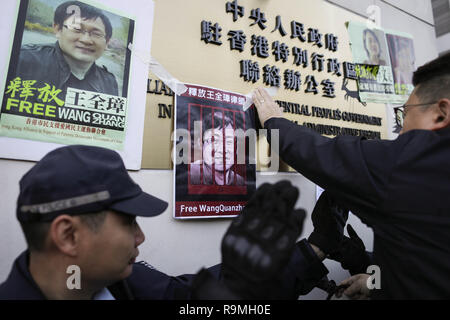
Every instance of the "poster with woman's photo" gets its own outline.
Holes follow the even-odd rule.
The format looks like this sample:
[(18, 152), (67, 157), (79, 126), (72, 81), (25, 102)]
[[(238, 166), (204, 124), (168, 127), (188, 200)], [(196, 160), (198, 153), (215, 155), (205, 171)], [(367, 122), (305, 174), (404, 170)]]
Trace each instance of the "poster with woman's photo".
[(348, 30), (350, 38), (350, 43), (358, 79), (357, 81), (359, 94), (361, 101), (366, 102), (385, 103), (392, 102), (395, 98), (395, 91), (392, 70), (390, 63), (389, 51), (387, 45), (384, 31), (376, 28), (369, 28), (366, 24), (353, 22), (348, 22)]
[(89, 1), (43, 0), (20, 0), (18, 4), (16, 25), (3, 94), (0, 117), (0, 135), (9, 137), (65, 144), (84, 144), (101, 146), (122, 151), (127, 127), (127, 117), (131, 55), (127, 47), (129, 42), (133, 42), (134, 28), (134, 20), (125, 14)]
[(348, 22), (348, 29), (353, 58), (358, 79), (358, 88), (360, 99), (365, 102), (386, 103), (404, 103), (413, 89), (412, 80), (412, 74), (414, 70), (414, 64), (415, 56), (412, 36), (403, 33), (375, 28), (371, 28), (366, 24), (354, 22)]
[(174, 160), (175, 164), (174, 181), (174, 218), (204, 218), (233, 217), (239, 214), (254, 191), (255, 185), (256, 166), (251, 153), (255, 151), (255, 124), (253, 107), (243, 111), (245, 99), (243, 95), (218, 89), (196, 85), (186, 84), (188, 90), (183, 94), (175, 97), (175, 133)]

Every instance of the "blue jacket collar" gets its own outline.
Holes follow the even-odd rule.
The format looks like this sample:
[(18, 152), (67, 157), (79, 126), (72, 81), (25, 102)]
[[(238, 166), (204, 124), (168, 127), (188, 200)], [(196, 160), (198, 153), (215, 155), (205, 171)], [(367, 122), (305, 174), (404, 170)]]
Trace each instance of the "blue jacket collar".
[(45, 300), (45, 297), (33, 279), (29, 270), (29, 251), (27, 250), (20, 254), (14, 263), (11, 271), (6, 281), (0, 285), (0, 299), (30, 300)]

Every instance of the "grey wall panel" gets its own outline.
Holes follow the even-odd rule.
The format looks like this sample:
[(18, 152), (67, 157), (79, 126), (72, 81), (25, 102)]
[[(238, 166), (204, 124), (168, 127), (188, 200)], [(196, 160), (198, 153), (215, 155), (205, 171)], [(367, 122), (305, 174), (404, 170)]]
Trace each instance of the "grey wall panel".
[(434, 24), (433, 14), (431, 5), (429, 0), (377, 0), (377, 2), (384, 2), (407, 12), (414, 16), (415, 16), (431, 24)]
[(440, 54), (443, 54), (447, 52), (450, 52), (450, 33), (448, 33), (442, 36), (437, 39), (437, 44), (438, 50)]
[(341, 7), (358, 14), (365, 17), (368, 17), (367, 8), (375, 3), (375, 0), (324, 0), (326, 1)]
[(430, 0), (324, 0), (337, 5), (359, 14), (360, 15), (368, 17), (367, 8), (372, 5), (376, 5), (380, 6), (382, 3), (386, 4), (399, 11), (403, 11), (406, 13), (416, 17), (430, 24), (434, 24), (432, 9), (431, 5)]
[[(394, 8), (390, 5), (379, 0), (377, 4), (380, 8), (381, 12), (381, 24), (382, 28), (405, 32), (411, 34), (414, 39), (415, 54), (416, 58), (415, 63), (416, 67), (420, 66), (438, 56), (434, 27), (415, 18), (405, 13)], [(428, 5), (431, 11), (431, 1)]]

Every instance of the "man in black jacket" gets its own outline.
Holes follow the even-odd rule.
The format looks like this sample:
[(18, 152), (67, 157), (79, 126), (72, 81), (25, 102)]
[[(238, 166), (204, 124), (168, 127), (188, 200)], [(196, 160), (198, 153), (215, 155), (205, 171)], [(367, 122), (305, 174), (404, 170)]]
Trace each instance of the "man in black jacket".
[(377, 140), (367, 140), (359, 137), (341, 136), (331, 139), (284, 119), (279, 107), (261, 87), (254, 92), (253, 99), (261, 122), (266, 129), (279, 129), (280, 156), (283, 160), (313, 182), (330, 192), (374, 231), (374, 261), (381, 269), (381, 290), (372, 290), (371, 298), (394, 299), (421, 298), (426, 299), (450, 297), (450, 205), (447, 199), (450, 191), (450, 54), (446, 54), (422, 66), (414, 73), (413, 82), (415, 88), (405, 105), (397, 111), (404, 114), (397, 118), (403, 129), (395, 141)]
[[(216, 265), (208, 269), (210, 275), (221, 282), (196, 281), (194, 286), (195, 275), (169, 276), (153, 268), (145, 262), (135, 263), (139, 246), (146, 239), (136, 220), (136, 216), (149, 217), (158, 215), (166, 210), (168, 203), (145, 192), (131, 179), (118, 153), (104, 148), (75, 145), (59, 148), (49, 153), (27, 172), (20, 181), (20, 192), (17, 203), (17, 217), (21, 224), (29, 248), (17, 258), (7, 279), (0, 286), (0, 299), (182, 299), (199, 298), (296, 299), (299, 295), (308, 293), (328, 271), (306, 240), (296, 241), (301, 232), (304, 215), (304, 211), (292, 210), (298, 196), (298, 191), (288, 183), (282, 182), (272, 185), (265, 184), (258, 189), (238, 219), (234, 221), (225, 235), (222, 247), (222, 265)], [(212, 283), (213, 295), (205, 294), (207, 285)]]

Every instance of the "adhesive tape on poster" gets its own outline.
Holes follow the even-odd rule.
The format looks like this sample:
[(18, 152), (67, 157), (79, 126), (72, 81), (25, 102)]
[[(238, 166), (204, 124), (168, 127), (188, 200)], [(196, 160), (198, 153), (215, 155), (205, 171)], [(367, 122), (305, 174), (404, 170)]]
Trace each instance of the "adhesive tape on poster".
[[(245, 111), (253, 104), (252, 95), (253, 91), (245, 95), (246, 99), (246, 100), (243, 106), (243, 111)], [(278, 87), (272, 87), (268, 88), (265, 88), (265, 89), (270, 96), (273, 97), (276, 95), (278, 91)]]
[(149, 70), (152, 72), (166, 85), (177, 95), (181, 95), (187, 91), (187, 87), (182, 83), (171, 75), (161, 64), (148, 54), (140, 50), (134, 49), (132, 43), (129, 43), (128, 48), (130, 51), (146, 64), (149, 66)]

